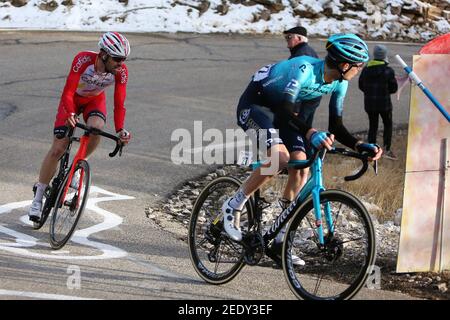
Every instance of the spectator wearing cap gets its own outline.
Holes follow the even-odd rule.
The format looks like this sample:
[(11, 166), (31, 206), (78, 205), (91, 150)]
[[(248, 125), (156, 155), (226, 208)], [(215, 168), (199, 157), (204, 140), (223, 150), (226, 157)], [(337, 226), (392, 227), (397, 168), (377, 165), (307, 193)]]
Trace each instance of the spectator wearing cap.
[(289, 59), (294, 57), (301, 56), (309, 56), (313, 57), (318, 58), (318, 56), (314, 49), (308, 45), (307, 31), (304, 27), (298, 26), (285, 31), (284, 32), (285, 38), (287, 42), (287, 46), (292, 54)]
[(376, 143), (379, 117), (381, 116), (384, 125), (383, 140), (384, 146), (386, 151), (384, 155), (387, 159), (397, 160), (397, 157), (391, 149), (392, 129), (393, 131), (392, 111), (393, 107), (390, 95), (396, 92), (398, 88), (394, 70), (388, 66), (389, 62), (387, 56), (388, 49), (383, 45), (375, 45), (373, 52), (373, 59), (368, 62), (367, 66), (363, 69), (359, 79), (359, 88), (364, 94), (364, 106), (369, 118), (369, 124), (368, 139), (369, 143)]
[[(308, 44), (307, 31), (303, 26), (297, 26), (283, 32), (285, 39), (287, 42), (287, 47), (290, 51), (291, 55), (290, 55), (289, 59), (300, 56), (310, 56), (318, 59), (318, 56), (314, 49)], [(294, 111), (298, 113), (298, 117), (310, 126), (312, 127), (313, 120), (315, 111), (319, 105), (321, 100), (321, 97), (315, 99), (301, 102), (300, 104), (296, 105)]]

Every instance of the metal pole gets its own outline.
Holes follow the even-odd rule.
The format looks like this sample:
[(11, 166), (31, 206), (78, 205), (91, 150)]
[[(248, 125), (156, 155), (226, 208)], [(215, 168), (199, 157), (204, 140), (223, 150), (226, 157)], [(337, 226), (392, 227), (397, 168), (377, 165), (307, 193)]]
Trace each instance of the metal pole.
[(448, 138), (443, 139), (444, 145), (444, 152), (443, 175), (443, 189), (442, 200), (440, 220), (440, 255), (439, 272), (443, 272), (443, 256), (445, 236), (444, 237), (445, 225), (446, 203), (446, 185), (448, 177), (448, 173), (450, 166), (449, 149)]
[(450, 115), (434, 96), (431, 93), (425, 86), (422, 81), (403, 60), (399, 55), (394, 56), (400, 64), (408, 75), (410, 79), (414, 81), (424, 93), (430, 100), (438, 109), (447, 120), (449, 123), (450, 121)]

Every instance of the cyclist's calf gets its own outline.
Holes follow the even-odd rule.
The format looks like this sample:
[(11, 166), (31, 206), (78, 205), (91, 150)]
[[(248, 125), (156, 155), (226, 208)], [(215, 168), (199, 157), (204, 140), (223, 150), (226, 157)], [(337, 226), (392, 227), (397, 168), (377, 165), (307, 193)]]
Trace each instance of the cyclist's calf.
[(284, 148), (286, 150), (281, 150), (277, 153), (278, 163), (278, 171), (280, 171), (287, 167), (290, 157), (289, 152)]
[(65, 138), (60, 139), (58, 138), (54, 138), (53, 143), (49, 151), (48, 155), (51, 159), (55, 161), (55, 163), (59, 160), (64, 153), (67, 147), (68, 143), (69, 142), (67, 137)]
[(51, 179), (55, 172), (57, 167), (58, 161), (64, 153), (67, 147), (68, 142), (68, 138), (64, 138), (60, 139), (55, 137), (53, 140), (52, 146), (44, 159), (42, 163), (40, 172), (39, 177), (39, 182), (45, 184), (49, 184)]
[[(288, 170), (289, 176), (288, 181), (286, 185), (286, 188), (283, 194), (283, 198), (287, 199), (291, 201), (293, 200), (296, 194), (298, 194), (307, 181), (309, 168), (301, 169), (289, 168)], [(295, 151), (290, 154), (290, 160), (306, 160), (307, 158), (306, 153), (299, 151)]]
[(286, 148), (283, 144), (278, 144), (271, 147), (268, 151), (269, 163), (265, 165), (261, 168), (261, 173), (264, 175), (268, 175), (272, 176), (277, 174), (280, 171), (287, 167), (290, 158), (290, 154)]

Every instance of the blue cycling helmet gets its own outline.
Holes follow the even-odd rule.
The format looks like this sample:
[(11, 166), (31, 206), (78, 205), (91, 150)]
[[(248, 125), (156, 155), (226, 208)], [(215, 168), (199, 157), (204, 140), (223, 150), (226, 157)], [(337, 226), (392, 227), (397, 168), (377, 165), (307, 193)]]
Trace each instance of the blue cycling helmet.
[(338, 34), (330, 36), (326, 44), (326, 49), (328, 52), (328, 57), (333, 61), (337, 63), (343, 63), (341, 62), (352, 63), (350, 64), (356, 63), (367, 62), (369, 59), (369, 52), (367, 44), (360, 38), (354, 34)]

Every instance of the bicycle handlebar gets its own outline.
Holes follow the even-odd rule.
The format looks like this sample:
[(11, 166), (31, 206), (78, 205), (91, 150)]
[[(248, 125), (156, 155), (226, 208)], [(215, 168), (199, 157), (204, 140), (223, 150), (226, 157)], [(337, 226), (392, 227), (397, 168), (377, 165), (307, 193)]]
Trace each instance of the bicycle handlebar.
[[(327, 152), (334, 154), (339, 154), (350, 157), (358, 159), (364, 164), (361, 168), (356, 174), (344, 177), (344, 181), (352, 181), (357, 179), (361, 177), (367, 171), (369, 164), (368, 158), (371, 156), (367, 154), (362, 154), (355, 152), (342, 148), (333, 147), (333, 149)], [(320, 154), (321, 150), (315, 149), (313, 155), (307, 160), (300, 164), (297, 164), (293, 166), (296, 169), (304, 169), (311, 166)], [(374, 161), (374, 170), (377, 175), (377, 161)], [(322, 159), (324, 157), (327, 151), (326, 149), (322, 149), (323, 153)]]
[[(364, 164), (361, 168), (356, 174), (344, 177), (345, 182), (346, 181), (353, 181), (361, 177), (367, 171), (368, 167), (368, 161), (369, 155), (362, 154), (351, 151), (344, 148), (338, 148), (334, 147), (331, 151), (328, 151), (332, 154), (339, 154), (357, 159), (358, 159)], [(375, 161), (374, 164), (374, 168), (377, 173), (377, 161)]]
[(109, 156), (112, 157), (116, 156), (118, 152), (121, 157), (123, 145), (124, 146), (119, 137), (116, 136), (102, 130), (93, 127), (87, 126), (81, 123), (76, 123), (76, 127), (80, 128), (84, 130), (88, 133), (91, 133), (95, 135), (100, 135), (106, 137), (115, 141), (116, 142), (116, 146), (113, 152), (109, 153)]

